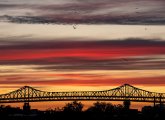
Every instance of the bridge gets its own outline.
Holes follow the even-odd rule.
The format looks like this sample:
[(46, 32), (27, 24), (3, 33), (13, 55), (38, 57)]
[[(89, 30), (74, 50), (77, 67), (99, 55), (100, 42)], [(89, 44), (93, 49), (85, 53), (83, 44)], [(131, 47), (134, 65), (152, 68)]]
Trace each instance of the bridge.
[(101, 91), (83, 91), (63, 92), (50, 92), (38, 90), (34, 88), (29, 86), (25, 86), (19, 89), (5, 94), (1, 94), (0, 97), (0, 103), (9, 103), (24, 102), (24, 105), (28, 106), (30, 101), (31, 102), (48, 101), (125, 101), (144, 102), (153, 102), (155, 106), (155, 103), (165, 103), (165, 93), (160, 93), (152, 92), (137, 88), (128, 84), (124, 84), (124, 85), (117, 87), (113, 89)]

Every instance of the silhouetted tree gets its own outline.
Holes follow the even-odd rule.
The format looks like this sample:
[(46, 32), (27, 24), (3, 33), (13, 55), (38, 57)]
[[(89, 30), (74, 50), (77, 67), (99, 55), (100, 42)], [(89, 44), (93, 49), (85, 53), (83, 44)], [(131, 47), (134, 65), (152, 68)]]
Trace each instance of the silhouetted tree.
[(70, 103), (68, 103), (63, 107), (63, 111), (66, 112), (81, 112), (83, 108), (84, 105), (80, 102), (74, 101)]
[(119, 104), (118, 105), (114, 105), (114, 112), (116, 113), (120, 113), (120, 115), (123, 111), (124, 110), (125, 110), (123, 105)]
[(92, 112), (110, 112), (114, 110), (114, 106), (110, 103), (101, 102), (97, 102), (92, 105), (94, 106), (91, 106), (91, 107), (87, 109), (87, 111)]
[(114, 105), (110, 103), (102, 102), (97, 102), (92, 105), (94, 106), (89, 107), (87, 110), (87, 112), (103, 112), (114, 113), (121, 112), (122, 111), (124, 107), (123, 106), (119, 104), (120, 105)]

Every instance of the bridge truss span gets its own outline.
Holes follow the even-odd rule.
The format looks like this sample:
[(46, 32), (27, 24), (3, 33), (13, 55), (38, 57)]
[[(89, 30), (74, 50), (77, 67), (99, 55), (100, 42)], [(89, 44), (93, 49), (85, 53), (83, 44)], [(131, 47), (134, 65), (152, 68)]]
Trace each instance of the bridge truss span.
[(34, 88), (29, 86), (25, 86), (17, 90), (13, 91), (9, 93), (3, 94), (0, 95), (0, 103), (5, 103), (24, 102), (30, 102), (49, 101), (71, 101), (75, 100), (82, 101), (84, 100), (89, 101), (89, 100), (94, 101), (123, 101), (128, 100), (138, 102), (146, 102), (165, 103), (165, 93), (160, 93), (152, 92), (140, 89), (135, 87), (128, 84), (125, 84), (123, 85), (113, 89), (101, 91), (81, 91), (63, 92), (50, 92), (38, 90)]

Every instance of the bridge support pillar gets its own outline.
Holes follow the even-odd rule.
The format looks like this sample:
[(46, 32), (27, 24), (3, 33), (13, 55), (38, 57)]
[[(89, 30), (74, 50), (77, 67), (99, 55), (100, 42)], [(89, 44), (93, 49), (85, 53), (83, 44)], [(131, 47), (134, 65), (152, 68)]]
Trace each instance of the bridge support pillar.
[(154, 109), (156, 105), (156, 99), (154, 95)]
[(130, 100), (124, 100), (123, 105), (124, 105), (124, 109), (127, 110), (131, 109), (130, 108), (131, 103)]
[(29, 113), (30, 111), (31, 106), (30, 106), (29, 102), (25, 102), (23, 106), (23, 110), (25, 113)]
[(162, 97), (160, 95), (159, 105), (160, 103), (160, 109), (162, 109), (163, 105), (162, 101)]

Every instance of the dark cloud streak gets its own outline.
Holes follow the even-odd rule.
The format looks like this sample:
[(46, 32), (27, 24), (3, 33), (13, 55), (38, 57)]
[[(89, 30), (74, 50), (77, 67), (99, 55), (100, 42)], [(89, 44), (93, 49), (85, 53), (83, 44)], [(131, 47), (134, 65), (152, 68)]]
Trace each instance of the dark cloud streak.
[[(157, 39), (148, 39), (132, 38), (128, 38), (130, 39), (120, 40), (96, 40), (98, 41), (86, 40), (84, 41), (80, 40), (74, 41), (76, 40), (56, 40), (52, 41), (54, 40), (31, 41), (14, 41), (10, 40), (6, 41), (4, 40), (0, 42), (6, 45), (0, 45), (0, 50), (22, 50), (27, 49), (31, 50), (48, 49), (67, 49), (88, 48), (95, 48), (100, 49), (107, 48), (112, 47), (110, 48), (127, 47), (137, 47), (135, 46), (144, 47), (164, 47), (165, 45), (165, 41)], [(22, 36), (25, 37), (29, 37), (30, 35), (28, 36)], [(16, 39), (15, 36), (14, 39)]]
[(165, 18), (163, 17), (155, 17), (155, 18), (151, 16), (149, 17), (135, 16), (127, 16), (123, 15), (115, 17), (115, 16), (104, 15), (100, 15), (90, 16), (84, 15), (76, 17), (73, 16), (75, 15), (70, 15), (73, 17), (67, 16), (69, 17), (64, 16), (67, 14), (65, 14), (58, 16), (60, 15), (40, 16), (8, 16), (4, 16), (5, 19), (6, 17), (8, 21), (14, 23), (18, 23), (35, 24), (70, 24), (113, 24), (130, 25), (164, 25), (165, 23)]
[(27, 4), (29, 3), (23, 4), (0, 4), (0, 9), (5, 9), (18, 10), (24, 8), (31, 10), (32, 10), (28, 16), (26, 11), (22, 14), (15, 15), (4, 13), (5, 16), (1, 16), (1, 19), (6, 19), (10, 22), (17, 23), (40, 24), (138, 24), (142, 25), (147, 24), (158, 25), (165, 24), (165, 12), (164, 8), (165, 2), (162, 0), (156, 0), (158, 1), (150, 0), (142, 0), (138, 1), (132, 0), (124, 0), (126, 1), (120, 0), (113, 1), (109, 0), (97, 1), (89, 0), (85, 0), (87, 1), (79, 1), (75, 2), (75, 1), (69, 3), (57, 4), (50, 3), (45, 5), (43, 4)]

